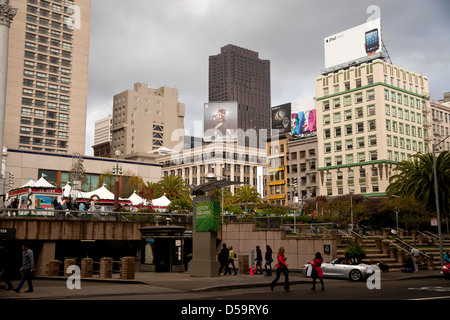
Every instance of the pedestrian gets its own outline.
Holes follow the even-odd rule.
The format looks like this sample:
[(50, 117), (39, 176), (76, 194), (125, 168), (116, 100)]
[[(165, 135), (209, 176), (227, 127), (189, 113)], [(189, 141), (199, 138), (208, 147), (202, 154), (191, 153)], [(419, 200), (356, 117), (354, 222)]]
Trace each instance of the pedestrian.
[(414, 265), (414, 272), (418, 272), (419, 270), (419, 259), (420, 251), (416, 248), (412, 248), (411, 251), (411, 253)]
[(274, 288), (280, 277), (280, 276), (282, 272), (285, 278), (284, 289), (288, 293), (290, 289), (289, 283), (289, 279), (288, 272), (289, 274), (288, 266), (286, 262), (287, 258), (285, 256), (285, 251), (284, 247), (280, 247), (278, 251), (277, 259), (278, 263), (276, 265), (277, 270), (276, 271), (276, 277), (271, 283), (270, 285), (272, 292)]
[(310, 289), (315, 291), (316, 279), (319, 278), (322, 288), (323, 291), (324, 289), (323, 276), (324, 278), (323, 272), (321, 268), (321, 265), (323, 261), (322, 257), (320, 253), (321, 252), (317, 252), (315, 258), (311, 264), (313, 269), (312, 268), (312, 272), (311, 276), (313, 280), (313, 287)]
[(260, 274), (262, 274), (262, 260), (263, 262), (262, 254), (261, 250), (259, 246), (256, 246), (256, 257), (255, 262), (256, 260), (255, 274), (257, 274), (259, 269)]
[[(236, 256), (236, 254), (235, 254), (232, 246), (229, 246), (229, 255), (228, 268), (230, 264), (232, 265), (234, 273), (234, 275), (237, 275), (237, 271), (234, 262), (234, 260)], [(231, 276), (231, 272), (230, 270), (230, 274)]]
[(223, 243), (222, 246), (222, 248), (219, 254), (218, 255), (218, 260), (220, 264), (220, 267), (218, 273), (220, 277), (222, 270), (225, 270), (224, 275), (228, 274), (227, 273), (231, 274), (231, 272), (228, 266), (229, 255), (229, 251), (225, 243)]
[(19, 293), (25, 281), (26, 279), (28, 283), (28, 290), (24, 291), (26, 292), (33, 292), (32, 275), (32, 274), (35, 270), (34, 262), (34, 258), (33, 251), (25, 244), (21, 246), (23, 251), (22, 256), (22, 268), (21, 266), (20, 270), (22, 273), (22, 277), (20, 282), (14, 291), (18, 293)]
[(265, 262), (266, 277), (267, 276), (272, 276), (272, 269), (271, 264), (273, 261), (272, 250), (270, 246), (268, 245), (266, 245)]
[(8, 253), (3, 244), (0, 244), (0, 280), (4, 281), (7, 287), (6, 289), (7, 291), (13, 289), (13, 285), (11, 284), (10, 280), (11, 262), (9, 258)]
[(448, 251), (444, 254), (443, 258), (444, 262), (444, 264), (446, 264), (450, 263), (450, 261), (449, 252)]

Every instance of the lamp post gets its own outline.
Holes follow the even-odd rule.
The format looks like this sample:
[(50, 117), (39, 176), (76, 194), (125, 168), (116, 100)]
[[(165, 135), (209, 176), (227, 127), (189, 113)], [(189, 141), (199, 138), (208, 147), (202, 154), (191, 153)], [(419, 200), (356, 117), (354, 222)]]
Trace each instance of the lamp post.
[(353, 209), (352, 198), (353, 192), (349, 192), (350, 196), (351, 210), (351, 231), (353, 231)]
[(443, 249), (442, 240), (441, 221), (440, 212), (439, 201), (438, 188), (437, 179), (436, 160), (435, 151), (436, 147), (442, 143), (448, 138), (450, 137), (450, 135), (447, 135), (447, 137), (437, 143), (432, 145), (433, 149), (433, 160), (434, 182), (435, 193), (436, 209), (437, 217), (438, 229), (439, 243), (440, 251), (440, 255), (441, 269), (442, 269), (444, 265), (443, 258)]
[(114, 195), (114, 209), (117, 209), (119, 206), (119, 175), (123, 174), (122, 173), (122, 168), (119, 164), (119, 158), (121, 154), (120, 150), (115, 150), (116, 165), (113, 167), (112, 172), (115, 176)]

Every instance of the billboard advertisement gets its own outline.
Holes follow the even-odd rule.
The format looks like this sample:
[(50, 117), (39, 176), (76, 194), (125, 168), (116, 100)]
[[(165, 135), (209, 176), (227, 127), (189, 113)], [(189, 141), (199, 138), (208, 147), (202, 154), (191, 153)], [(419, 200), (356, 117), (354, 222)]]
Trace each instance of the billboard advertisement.
[(305, 134), (312, 133), (317, 131), (316, 126), (316, 113), (315, 102), (314, 98), (306, 98), (293, 102), (291, 105), (291, 135), (300, 135)]
[(221, 222), (220, 220), (221, 216), (221, 212), (220, 203), (217, 201), (206, 201), (202, 202), (197, 202), (195, 205), (195, 232), (209, 232), (220, 231)]
[(205, 137), (212, 137), (235, 138), (235, 131), (237, 130), (238, 122), (238, 106), (237, 102), (210, 102), (204, 104), (204, 127)]
[(291, 103), (287, 103), (287, 104), (280, 105), (278, 106), (272, 107), (272, 129), (277, 129), (279, 133), (280, 134), (285, 133), (289, 133), (291, 130), (291, 123), (290, 119), (291, 111)]
[(363, 24), (336, 34), (324, 38), (325, 58), (325, 68), (329, 68), (355, 60), (370, 56), (382, 51), (381, 39), (381, 25), (380, 18), (371, 20)]

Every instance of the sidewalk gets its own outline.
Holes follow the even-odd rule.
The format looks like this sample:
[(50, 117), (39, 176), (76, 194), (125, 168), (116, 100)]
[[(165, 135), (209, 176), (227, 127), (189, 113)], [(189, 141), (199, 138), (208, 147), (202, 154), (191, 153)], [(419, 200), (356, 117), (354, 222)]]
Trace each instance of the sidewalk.
[[(263, 275), (246, 275), (242, 274), (222, 276), (211, 278), (190, 276), (189, 272), (181, 273), (171, 273), (137, 272), (134, 280), (119, 280), (119, 274), (114, 274), (112, 279), (101, 279), (97, 277), (81, 279), (81, 290), (71, 290), (66, 287), (67, 278), (61, 277), (37, 277), (33, 278), (34, 292), (30, 293), (25, 293), (28, 287), (26, 283), (19, 294), (13, 291), (0, 290), (0, 299), (25, 299), (42, 300), (91, 298), (95, 299), (103, 296), (144, 295), (172, 293), (183, 293), (257, 287), (269, 287), (270, 282), (274, 279), (275, 273), (270, 277)], [(392, 271), (381, 274), (381, 281), (394, 281), (428, 277), (443, 277), (439, 270), (422, 270), (416, 273), (403, 273), (399, 271)], [(311, 283), (311, 279), (306, 277), (300, 272), (292, 271), (289, 276), (291, 285)], [(327, 278), (327, 281), (346, 281), (341, 279), (333, 279)], [(283, 284), (283, 275), (280, 280), (279, 285)], [(14, 281), (12, 285), (17, 285), (18, 281)]]

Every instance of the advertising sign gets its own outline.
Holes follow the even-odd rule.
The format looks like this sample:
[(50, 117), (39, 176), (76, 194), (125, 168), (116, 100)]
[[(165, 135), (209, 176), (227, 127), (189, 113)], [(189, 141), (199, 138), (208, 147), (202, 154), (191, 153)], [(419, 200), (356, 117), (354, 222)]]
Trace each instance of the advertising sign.
[(221, 212), (220, 203), (217, 201), (206, 201), (202, 202), (197, 202), (195, 205), (195, 232), (209, 232), (220, 231), (220, 227), (221, 223), (220, 219), (221, 217)]
[(37, 195), (35, 195), (35, 209), (53, 209), (53, 202), (56, 197), (56, 196)]
[(370, 56), (382, 51), (381, 39), (381, 26), (380, 17), (358, 26), (324, 38), (325, 60), (325, 68), (329, 68), (355, 60)]
[(211, 102), (204, 104), (204, 127), (205, 137), (212, 137), (235, 138), (235, 131), (237, 130), (238, 108), (237, 102)]
[(291, 111), (291, 103), (287, 103), (287, 104), (280, 105), (278, 106), (272, 107), (272, 129), (275, 129), (279, 130), (279, 134), (285, 133), (289, 133), (291, 130), (291, 123), (290, 119)]
[(309, 133), (316, 132), (316, 115), (315, 102), (313, 98), (305, 98), (292, 103), (291, 106), (292, 110), (291, 117), (291, 131), (292, 135), (300, 135)]

